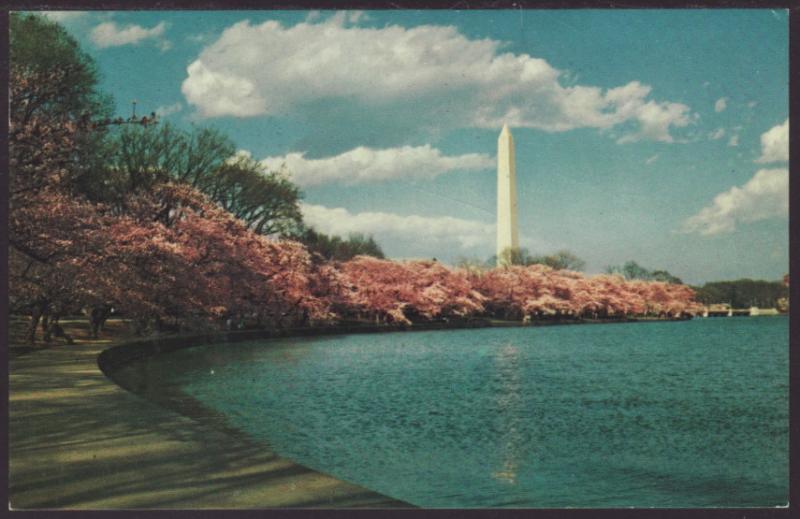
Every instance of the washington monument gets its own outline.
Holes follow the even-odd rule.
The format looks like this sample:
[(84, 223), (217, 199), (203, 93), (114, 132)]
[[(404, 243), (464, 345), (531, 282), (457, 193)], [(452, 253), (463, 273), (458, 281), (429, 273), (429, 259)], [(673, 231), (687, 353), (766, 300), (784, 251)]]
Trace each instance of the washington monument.
[(517, 202), (515, 164), (514, 141), (508, 126), (504, 125), (498, 139), (497, 203), (497, 266), (509, 264), (510, 260), (509, 252), (503, 253), (509, 249), (517, 250), (519, 246), (517, 215)]

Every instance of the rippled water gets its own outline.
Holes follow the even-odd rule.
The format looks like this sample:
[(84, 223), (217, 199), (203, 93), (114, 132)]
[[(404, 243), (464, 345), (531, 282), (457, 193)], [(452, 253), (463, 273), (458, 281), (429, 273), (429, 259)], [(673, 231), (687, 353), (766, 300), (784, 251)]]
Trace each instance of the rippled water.
[(148, 383), (176, 385), (204, 405), (225, 415), (229, 424), (300, 463), (413, 504), (428, 507), (644, 507), (771, 506), (786, 504), (788, 496), (788, 320), (784, 317), (748, 317), (669, 322), (392, 333), (297, 339), (220, 345), (182, 350), (147, 362)]

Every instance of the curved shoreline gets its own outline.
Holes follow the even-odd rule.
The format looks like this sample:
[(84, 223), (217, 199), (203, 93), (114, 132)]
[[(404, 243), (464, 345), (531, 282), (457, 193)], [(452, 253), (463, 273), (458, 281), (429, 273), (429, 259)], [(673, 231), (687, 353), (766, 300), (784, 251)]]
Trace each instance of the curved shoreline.
[[(133, 360), (135, 351), (155, 353), (183, 345), (187, 347), (233, 338), (231, 334), (209, 334), (189, 337), (173, 337), (116, 344), (112, 342), (74, 345), (36, 351), (10, 360), (9, 389), (9, 507), (14, 510), (61, 509), (194, 509), (229, 508), (409, 508), (413, 506), (318, 472), (276, 455), (263, 445), (175, 413), (120, 387), (99, 368), (111, 368), (110, 358)], [(251, 333), (238, 332), (237, 338), (254, 338)]]
[(412, 325), (396, 324), (351, 324), (288, 328), (278, 330), (256, 329), (186, 335), (165, 335), (160, 337), (139, 339), (116, 345), (101, 352), (98, 357), (98, 366), (113, 381), (113, 372), (127, 363), (155, 355), (211, 343), (232, 342), (298, 337), (306, 337), (363, 333), (379, 333), (445, 330), (471, 328), (559, 326), (564, 325), (607, 324), (660, 322), (689, 320), (685, 318), (645, 318), (576, 319), (535, 320), (528, 323), (517, 321), (490, 319), (477, 319), (466, 321), (432, 321), (416, 323)]
[[(117, 343), (111, 341), (43, 349), (10, 360), (9, 383), (9, 498), (12, 509), (62, 508), (66, 509), (239, 508), (340, 508), (389, 508), (413, 506), (318, 472), (276, 455), (263, 445), (216, 423), (211, 424), (144, 398), (117, 382), (114, 371), (135, 361), (166, 352), (213, 343), (320, 335), (435, 330), (461, 328), (523, 326), (520, 322), (479, 320), (462, 322), (439, 322), (410, 325), (345, 325), (272, 331), (252, 330), (182, 336), (177, 335)], [(530, 322), (530, 326), (595, 323), (591, 321)], [(599, 321), (603, 323), (643, 321), (634, 319)]]

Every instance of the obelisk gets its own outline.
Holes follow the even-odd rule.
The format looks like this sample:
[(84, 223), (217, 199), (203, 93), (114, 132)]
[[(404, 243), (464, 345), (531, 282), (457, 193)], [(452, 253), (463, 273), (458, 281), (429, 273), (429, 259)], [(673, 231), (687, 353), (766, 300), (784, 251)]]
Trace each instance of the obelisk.
[(519, 246), (517, 216), (517, 204), (514, 141), (508, 126), (504, 125), (498, 139), (498, 148), (497, 157), (498, 163), (497, 186), (497, 266), (507, 265), (510, 259), (507, 250), (518, 250)]

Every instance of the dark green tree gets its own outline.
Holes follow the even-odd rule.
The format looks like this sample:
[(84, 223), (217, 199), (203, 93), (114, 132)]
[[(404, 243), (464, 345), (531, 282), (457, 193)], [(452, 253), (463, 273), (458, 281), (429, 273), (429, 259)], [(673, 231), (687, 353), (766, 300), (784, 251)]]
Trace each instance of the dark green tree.
[(479, 273), (484, 271), (488, 268), (494, 267), (496, 263), (490, 263), (490, 261), (496, 261), (496, 258), (491, 258), (485, 262), (477, 258), (471, 257), (460, 257), (455, 261), (455, 266), (458, 268), (463, 269), (471, 273)]
[(665, 270), (655, 270), (650, 273), (651, 279), (655, 281), (660, 281), (669, 283), (674, 284), (683, 284), (682, 279), (678, 277), (673, 275)]
[(610, 266), (606, 267), (605, 272), (611, 274), (617, 274), (622, 276), (629, 280), (636, 279), (650, 281), (660, 281), (675, 284), (683, 284), (683, 281), (678, 277), (673, 275), (665, 270), (655, 270), (651, 271), (632, 260), (621, 266)]
[[(99, 73), (95, 62), (60, 25), (41, 16), (27, 13), (10, 13), (9, 52), (11, 74), (17, 82), (25, 82), (27, 86), (16, 91), (11, 115), (16, 131), (27, 128), (29, 132), (51, 125), (63, 127), (69, 124), (78, 129), (70, 134), (75, 141), (74, 152), (65, 158), (62, 164), (62, 187), (86, 195), (93, 195), (103, 171), (102, 162), (106, 133), (104, 127), (96, 122), (108, 118), (112, 111), (113, 103), (111, 98), (98, 90)], [(30, 161), (35, 152), (21, 144), (10, 148), (12, 164), (22, 164)], [(22, 155), (15, 158), (15, 152)]]
[(292, 237), (302, 243), (311, 251), (318, 254), (327, 260), (345, 261), (359, 255), (365, 255), (383, 259), (385, 256), (382, 250), (373, 237), (358, 233), (351, 234), (345, 239), (338, 236), (324, 234), (310, 227), (306, 227)]
[(569, 251), (565, 250), (561, 250), (553, 254), (541, 256), (533, 256), (528, 259), (526, 264), (542, 264), (550, 267), (556, 270), (568, 270), (579, 271), (583, 270), (585, 266), (585, 262)]
[(498, 264), (498, 260), (499, 258), (502, 265), (526, 265), (531, 257), (531, 256), (527, 248), (512, 248), (510, 247), (505, 249), (498, 255), (494, 255), (487, 259), (486, 264), (487, 267), (492, 268)]
[[(500, 253), (505, 265), (530, 265), (539, 264), (548, 266), (556, 270), (563, 270), (565, 269), (579, 271), (585, 267), (585, 262), (569, 251), (567, 250), (561, 250), (553, 254), (547, 255), (531, 255), (527, 248), (519, 248), (515, 249), (509, 248)], [(497, 256), (493, 256), (487, 260), (487, 265), (491, 267), (495, 266), (497, 262)]]
[(757, 306), (763, 308), (775, 307), (779, 299), (788, 298), (788, 289), (782, 281), (772, 281), (745, 279), (730, 281), (709, 282), (699, 287), (695, 287), (697, 301), (707, 304), (728, 303), (735, 308), (747, 308), (751, 306)]
[(277, 234), (291, 236), (303, 227), (302, 216), (299, 206), (301, 195), (299, 188), (282, 172), (268, 171), (259, 163), (247, 157), (239, 156), (222, 164), (199, 188), (224, 208), (247, 223), (253, 230), (261, 234)]
[(646, 280), (651, 280), (652, 277), (651, 272), (634, 261), (627, 261), (622, 267), (621, 271), (625, 278), (629, 280), (635, 279)]
[(112, 99), (97, 90), (99, 74), (96, 64), (92, 58), (82, 50), (76, 40), (60, 25), (42, 16), (28, 13), (11, 13), (9, 31), (9, 55), (11, 66), (20, 69), (24, 69), (25, 73), (34, 76), (45, 76), (57, 69), (62, 74), (58, 88), (45, 92), (37, 91), (23, 100), (25, 113), (24, 119), (38, 112), (45, 112), (51, 115), (66, 114), (76, 118), (84, 116), (99, 118), (108, 116), (112, 109)]
[(299, 208), (301, 194), (298, 187), (280, 172), (269, 172), (258, 162), (246, 156), (235, 154), (235, 146), (230, 138), (213, 128), (193, 128), (188, 132), (168, 124), (155, 126), (121, 128), (115, 133), (109, 155), (110, 171), (107, 178), (115, 180), (119, 195), (141, 189), (147, 190), (156, 183), (169, 180), (190, 185), (198, 189), (219, 205), (242, 220), (255, 231), (264, 235), (293, 233), (302, 227), (302, 215)]
[(121, 182), (120, 188), (126, 191), (135, 191), (141, 189), (149, 189), (154, 183), (169, 180), (186, 183), (203, 191), (213, 183), (213, 177), (217, 171), (235, 152), (235, 146), (231, 140), (216, 130), (204, 128), (194, 128), (190, 131), (181, 130), (168, 123), (148, 127), (132, 126), (121, 127), (114, 133), (108, 161), (110, 170)]

